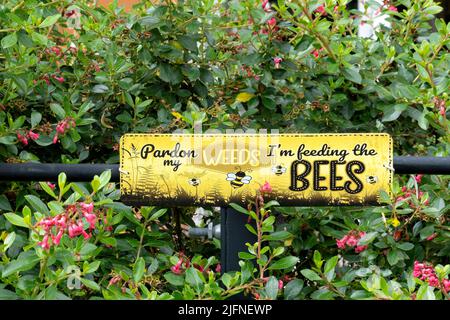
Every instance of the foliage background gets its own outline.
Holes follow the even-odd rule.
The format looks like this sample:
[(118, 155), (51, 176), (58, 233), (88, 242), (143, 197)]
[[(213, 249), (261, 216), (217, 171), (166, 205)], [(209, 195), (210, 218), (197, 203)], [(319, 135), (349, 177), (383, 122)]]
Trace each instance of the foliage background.
[[(2, 1), (0, 5), (0, 157), (3, 162), (118, 163), (118, 140), (126, 132), (171, 132), (178, 128), (193, 130), (194, 122), (201, 122), (203, 129), (278, 129), (282, 132), (388, 132), (394, 137), (396, 155), (449, 156), (448, 88), (450, 24), (432, 17), (442, 10), (433, 0), (387, 2), (379, 11), (387, 15), (392, 27), (382, 26), (373, 38), (358, 38), (357, 27), (372, 20), (362, 21), (362, 12), (346, 9), (346, 1), (277, 1), (269, 11), (260, 1), (181, 1), (154, 5), (145, 0), (129, 14), (112, 4), (109, 8), (94, 7), (90, 1), (25, 1)], [(224, 298), (242, 291), (257, 298), (316, 299), (352, 298), (401, 299), (448, 298), (445, 288), (435, 288), (412, 276), (413, 261), (427, 261), (435, 266), (441, 282), (449, 277), (449, 176), (397, 177), (393, 187), (396, 197), (380, 208), (278, 208), (270, 203), (270, 220), (259, 212), (252, 217), (261, 228), (262, 248), (252, 247), (242, 255), (242, 271), (221, 275), (217, 267), (218, 241), (187, 239), (179, 229), (192, 224), (193, 208), (173, 212), (158, 208), (130, 208), (120, 203), (118, 190), (106, 173), (89, 184), (66, 182), (62, 175), (54, 190), (45, 183), (2, 182), (0, 201), (0, 276), (0, 298), (74, 298), (139, 299)], [(100, 217), (91, 239), (62, 237), (61, 244), (45, 251), (38, 244), (43, 235), (34, 225), (43, 218), (65, 212), (69, 204), (94, 201), (96, 215)], [(358, 243), (369, 247), (361, 253), (338, 249), (335, 242), (353, 229), (367, 234)], [(80, 289), (69, 290), (66, 280), (74, 278), (70, 266), (82, 270), (74, 277), (83, 283)], [(217, 213), (203, 218), (200, 225), (217, 219)], [(259, 268), (253, 268), (251, 262), (256, 256)], [(367, 0), (366, 7), (380, 7)], [(29, 131), (40, 135), (34, 140)]]

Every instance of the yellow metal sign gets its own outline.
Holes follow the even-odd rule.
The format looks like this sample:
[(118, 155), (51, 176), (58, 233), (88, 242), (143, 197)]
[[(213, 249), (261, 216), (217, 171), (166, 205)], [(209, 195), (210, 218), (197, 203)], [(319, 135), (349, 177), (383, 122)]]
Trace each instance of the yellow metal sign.
[(281, 205), (294, 206), (374, 205), (379, 204), (380, 191), (383, 190), (389, 194), (392, 177), (392, 140), (389, 135), (381, 133), (365, 134), (349, 134), (196, 134), (127, 134), (122, 136), (120, 145), (120, 173), (121, 197), (123, 202), (134, 205), (193, 206), (221, 206), (231, 203), (245, 204), (252, 200), (263, 189), (265, 200), (277, 200)]

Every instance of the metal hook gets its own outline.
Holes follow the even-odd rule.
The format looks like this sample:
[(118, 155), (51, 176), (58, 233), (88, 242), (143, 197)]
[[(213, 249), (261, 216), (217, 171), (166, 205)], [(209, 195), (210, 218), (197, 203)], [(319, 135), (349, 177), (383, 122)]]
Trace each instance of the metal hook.
[(129, 172), (124, 170), (121, 168), (119, 168), (119, 172), (123, 174), (129, 175)]
[(389, 170), (393, 172), (395, 172), (395, 169), (391, 166), (384, 164), (383, 163), (383, 167), (384, 167)]

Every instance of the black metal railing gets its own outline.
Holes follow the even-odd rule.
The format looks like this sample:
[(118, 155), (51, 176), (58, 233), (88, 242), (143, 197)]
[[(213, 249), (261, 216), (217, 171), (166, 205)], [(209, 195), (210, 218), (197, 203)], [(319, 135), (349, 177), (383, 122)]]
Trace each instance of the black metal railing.
[[(112, 170), (111, 182), (119, 182), (119, 164), (54, 164), (32, 163), (2, 163), (0, 166), (0, 181), (56, 181), (60, 172), (65, 172), (69, 181), (90, 181), (94, 175), (99, 175), (106, 170)], [(446, 175), (450, 174), (450, 157), (424, 157), (402, 156), (396, 156), (394, 159), (394, 165), (395, 173), (400, 174), (437, 174)]]

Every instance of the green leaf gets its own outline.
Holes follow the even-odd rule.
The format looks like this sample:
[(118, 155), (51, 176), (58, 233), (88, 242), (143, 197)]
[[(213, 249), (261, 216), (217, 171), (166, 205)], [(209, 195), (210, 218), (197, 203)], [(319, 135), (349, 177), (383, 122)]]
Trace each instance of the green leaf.
[(58, 176), (58, 186), (60, 190), (63, 190), (65, 186), (67, 178), (66, 174), (63, 172), (61, 172)]
[(333, 257), (327, 260), (324, 267), (324, 274), (328, 281), (332, 281), (334, 279), (335, 275), (335, 268), (337, 264), (339, 256), (333, 256)]
[(333, 256), (333, 257), (327, 260), (324, 267), (324, 273), (327, 273), (334, 269), (336, 267), (338, 260), (339, 257), (337, 256)]
[(4, 244), (5, 246), (3, 250), (6, 251), (14, 242), (16, 237), (16, 233), (14, 232), (12, 232), (8, 234), (4, 240)]
[(248, 210), (247, 210), (244, 208), (234, 203), (231, 203), (230, 206), (231, 207), (235, 210), (237, 211), (248, 215)]
[(80, 278), (81, 282), (87, 287), (95, 291), (100, 291), (100, 286), (95, 282), (91, 280), (84, 278)]
[(224, 273), (221, 278), (221, 279), (223, 283), (226, 287), (228, 290), (231, 286), (232, 277), (229, 274), (225, 273)]
[(256, 257), (256, 256), (250, 253), (246, 252), (239, 252), (238, 255), (240, 259), (248, 260), (253, 259), (257, 258)]
[(29, 204), (33, 207), (34, 210), (43, 214), (49, 215), (50, 213), (47, 207), (44, 202), (37, 197), (33, 195), (26, 195), (25, 198)]
[(22, 227), (29, 228), (29, 226), (25, 223), (24, 218), (14, 213), (10, 212), (11, 213), (5, 213), (4, 215), (9, 222), (14, 225)]
[(151, 275), (158, 271), (159, 264), (158, 259), (154, 258), (151, 258), (152, 261), (147, 270), (147, 274), (150, 275)]
[(53, 190), (50, 187), (46, 182), (39, 182), (40, 185), (43, 190), (48, 194), (54, 198), (57, 199), (57, 197)]
[(257, 232), (254, 228), (254, 227), (249, 224), (245, 224), (246, 229), (251, 233), (255, 235), (257, 235)]
[(343, 70), (343, 74), (346, 79), (356, 83), (359, 84), (361, 84), (362, 80), (361, 76), (359, 72), (359, 69), (355, 67), (348, 67)]
[(98, 260), (91, 263), (89, 263), (86, 265), (86, 269), (83, 265), (83, 272), (87, 274), (95, 272), (99, 267), (101, 263), (102, 262)]
[(180, 35), (179, 37), (178, 35), (178, 40), (184, 48), (185, 48), (193, 52), (197, 52), (198, 50), (197, 45), (197, 41), (194, 37), (193, 35)]
[(263, 237), (265, 240), (274, 241), (280, 241), (285, 240), (293, 236), (292, 235), (290, 232), (286, 231), (276, 231), (278, 232), (274, 232), (268, 235), (263, 236)]
[(17, 300), (21, 298), (14, 292), (6, 289), (0, 288), (0, 300)]
[(302, 280), (298, 279), (293, 279), (295, 280), (292, 280), (285, 286), (284, 291), (284, 296), (285, 300), (293, 300), (297, 298), (303, 288), (304, 283)]
[(106, 85), (100, 84), (95, 85), (92, 89), (92, 92), (95, 93), (105, 93), (109, 91), (109, 89)]
[(397, 247), (402, 250), (407, 251), (412, 250), (414, 248), (414, 244), (407, 242), (403, 242), (405, 243), (398, 244)]
[(24, 252), (20, 253), (18, 258), (17, 259), (12, 261), (6, 265), (2, 272), (2, 277), (5, 278), (17, 272), (20, 272), (29, 270), (35, 266), (39, 261), (40, 259), (36, 254), (34, 250)]
[(159, 77), (165, 82), (167, 82), (171, 84), (177, 84), (181, 82), (183, 77), (181, 72), (179, 68), (173, 66), (168, 64), (163, 63), (159, 65), (159, 70), (160, 72)]
[(199, 270), (193, 267), (189, 267), (186, 271), (185, 281), (194, 288), (197, 292), (201, 292), (201, 290), (203, 286), (202, 275)]
[(9, 48), (13, 46), (17, 43), (17, 34), (14, 32), (2, 38), (1, 43), (2, 48), (5, 49)]
[(37, 112), (38, 111), (33, 111), (31, 114), (31, 124), (32, 128), (39, 124), (42, 118), (42, 117), (41, 113)]
[(11, 135), (10, 136), (6, 136), (0, 137), (0, 144), (11, 145), (15, 143), (16, 141), (16, 137)]
[(140, 19), (140, 24), (147, 27), (152, 28), (154, 28), (159, 25), (161, 21), (159, 17), (151, 15), (149, 15)]
[(163, 209), (161, 209), (152, 214), (149, 220), (149, 221), (153, 221), (156, 220), (160, 217), (164, 215), (167, 211), (167, 209), (165, 208)]
[(135, 283), (139, 282), (142, 278), (144, 274), (145, 268), (145, 261), (141, 256), (135, 263), (133, 269), (133, 278)]
[(289, 269), (293, 267), (299, 260), (299, 258), (292, 256), (287, 256), (271, 264), (268, 269), (270, 270)]
[(46, 46), (48, 41), (48, 38), (44, 35), (42, 35), (38, 33), (33, 31), (31, 34), (31, 37), (33, 41), (39, 45)]
[(392, 249), (388, 252), (387, 257), (387, 259), (390, 265), (393, 266), (399, 261), (399, 256), (397, 251)]
[(323, 262), (322, 257), (319, 251), (317, 250), (315, 250), (313, 254), (313, 259), (314, 263), (318, 269), (321, 269)]
[(366, 233), (358, 242), (358, 246), (367, 245), (374, 241), (378, 235), (378, 232), (368, 232), (370, 233)]
[(396, 120), (402, 113), (404, 111), (408, 108), (408, 105), (404, 104), (396, 104), (398, 105), (389, 106), (384, 110), (384, 114), (382, 120), (383, 122), (387, 122)]
[(280, 205), (278, 201), (274, 200), (272, 200), (268, 202), (264, 205), (264, 209), (266, 209), (273, 206), (278, 206)]
[(100, 243), (101, 242), (106, 245), (110, 246), (115, 247), (117, 246), (117, 242), (116, 238), (110, 237), (103, 237), (100, 239)]
[(54, 14), (56, 15), (49, 16), (45, 18), (39, 26), (39, 28), (45, 28), (51, 26), (56, 23), (61, 16), (61, 14)]
[(278, 247), (274, 249), (272, 253), (272, 256), (275, 257), (281, 255), (285, 251), (284, 247)]
[(55, 115), (60, 119), (64, 119), (66, 117), (66, 113), (65, 111), (59, 104), (55, 103), (51, 103), (50, 106), (50, 108)]
[(279, 289), (278, 288), (278, 280), (273, 276), (271, 276), (267, 282), (265, 286), (265, 297), (268, 299), (272, 300), (276, 300), (278, 293)]
[(309, 280), (314, 281), (320, 281), (322, 280), (320, 276), (314, 271), (310, 269), (303, 269), (302, 271), (301, 269), (301, 274), (306, 278)]
[(175, 286), (183, 286), (184, 284), (184, 276), (182, 275), (177, 275), (171, 272), (168, 272), (164, 274), (164, 278), (171, 284)]
[(0, 196), (0, 210), (9, 211), (13, 211), (13, 210), (11, 206), (7, 197), (3, 194), (1, 195)]

